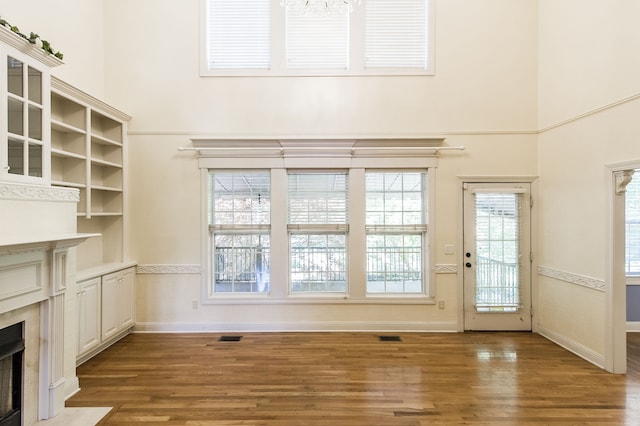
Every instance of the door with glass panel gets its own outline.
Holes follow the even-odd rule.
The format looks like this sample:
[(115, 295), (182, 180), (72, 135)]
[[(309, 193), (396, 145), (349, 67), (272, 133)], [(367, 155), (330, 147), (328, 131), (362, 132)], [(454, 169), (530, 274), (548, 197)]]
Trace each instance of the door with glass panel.
[(463, 266), (464, 288), (464, 330), (531, 330), (531, 259), (530, 236), (530, 185), (526, 183), (507, 184), (501, 183), (469, 183), (464, 185), (464, 237)]

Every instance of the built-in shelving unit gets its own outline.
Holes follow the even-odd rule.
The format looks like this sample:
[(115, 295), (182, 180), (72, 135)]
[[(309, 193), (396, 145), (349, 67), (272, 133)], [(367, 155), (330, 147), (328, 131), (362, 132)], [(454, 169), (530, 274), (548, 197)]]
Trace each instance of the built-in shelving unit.
[(105, 267), (105, 274), (113, 268), (105, 266), (124, 262), (125, 201), (126, 127), (130, 117), (97, 99), (57, 79), (52, 78), (51, 87), (51, 173), (53, 185), (71, 187), (80, 189), (80, 201), (78, 207), (78, 231), (83, 232), (99, 233), (102, 237), (89, 240), (78, 248), (78, 267), (80, 276), (84, 269)]

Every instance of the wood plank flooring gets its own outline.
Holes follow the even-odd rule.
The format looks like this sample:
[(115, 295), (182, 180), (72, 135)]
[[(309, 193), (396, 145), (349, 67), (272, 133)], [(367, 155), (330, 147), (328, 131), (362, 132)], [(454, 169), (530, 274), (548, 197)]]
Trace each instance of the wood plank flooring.
[(380, 341), (376, 333), (245, 333), (239, 342), (218, 341), (220, 334), (132, 334), (78, 368), (81, 391), (67, 401), (69, 407), (92, 406), (114, 407), (99, 425), (333, 425), (530, 425), (640, 425), (640, 335), (629, 334), (630, 370), (627, 375), (614, 375), (597, 368), (535, 333), (400, 333), (401, 341)]

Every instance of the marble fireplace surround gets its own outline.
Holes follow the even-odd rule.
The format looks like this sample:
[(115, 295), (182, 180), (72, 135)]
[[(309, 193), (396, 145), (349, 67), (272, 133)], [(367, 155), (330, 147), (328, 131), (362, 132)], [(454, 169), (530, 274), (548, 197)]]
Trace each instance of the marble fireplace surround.
[(95, 234), (76, 234), (76, 204), (79, 199), (78, 191), (74, 189), (47, 187), (35, 187), (0, 183), (0, 328), (24, 321), (25, 343), (23, 389), (23, 425), (33, 425), (36, 421), (54, 417), (63, 410), (70, 384), (65, 376), (69, 369), (68, 360), (72, 358), (65, 352), (65, 306), (68, 286), (75, 290), (75, 252), (70, 250)]

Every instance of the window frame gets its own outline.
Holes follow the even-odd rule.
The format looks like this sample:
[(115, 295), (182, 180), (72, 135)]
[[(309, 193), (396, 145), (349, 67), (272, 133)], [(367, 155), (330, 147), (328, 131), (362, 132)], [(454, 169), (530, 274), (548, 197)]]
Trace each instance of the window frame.
[(435, 0), (427, 0), (426, 13), (427, 30), (426, 35), (426, 59), (427, 63), (425, 68), (391, 68), (380, 67), (370, 68), (366, 67), (364, 55), (365, 47), (365, 3), (355, 6), (349, 16), (348, 69), (312, 69), (286, 68), (286, 8), (280, 5), (280, 0), (269, 0), (271, 13), (270, 18), (270, 67), (266, 69), (209, 69), (207, 58), (207, 20), (208, 0), (200, 0), (200, 77), (248, 77), (327, 76), (431, 76), (435, 75)]
[[(241, 236), (255, 236), (266, 235), (269, 239), (269, 256), (270, 258), (271, 236), (271, 174), (268, 169), (260, 168), (254, 168), (245, 170), (233, 169), (229, 170), (225, 169), (209, 170), (207, 177), (207, 195), (206, 200), (207, 210), (205, 213), (207, 217), (209, 240), (209, 249), (208, 270), (210, 271), (207, 288), (208, 298), (224, 296), (225, 297), (240, 297), (249, 295), (262, 297), (269, 294), (271, 282), (270, 271), (268, 273), (268, 285), (266, 291), (250, 291), (238, 292), (232, 291), (228, 292), (216, 291), (216, 277), (218, 273), (214, 260), (217, 248), (215, 244), (215, 237), (218, 235)], [(210, 179), (217, 174), (264, 174), (268, 176), (269, 200), (268, 222), (259, 221), (254, 223), (252, 219), (250, 224), (242, 223), (236, 223), (236, 213), (234, 208), (231, 214), (233, 218), (231, 223), (219, 223), (214, 219), (215, 205), (215, 200), (210, 198), (215, 194), (215, 192)], [(252, 215), (255, 210), (251, 210)], [(234, 287), (235, 280), (232, 284)]]
[[(331, 169), (311, 170), (289, 169), (287, 173), (287, 235), (289, 251), (288, 281), (287, 285), (289, 294), (293, 296), (308, 295), (339, 295), (343, 296), (349, 293), (349, 221), (349, 201), (350, 193), (349, 170), (337, 170)], [(344, 290), (339, 291), (323, 290), (304, 290), (294, 291), (293, 272), (293, 258), (292, 239), (294, 235), (305, 235), (309, 237), (322, 235), (326, 236), (330, 235), (343, 236), (344, 240)], [(293, 192), (291, 188), (291, 179), (292, 175), (344, 175), (344, 210), (339, 210), (344, 213), (344, 217), (335, 222), (324, 221), (320, 223), (313, 219), (306, 221), (292, 221), (292, 211), (291, 196)], [(323, 270), (322, 272), (326, 274), (331, 271)], [(330, 247), (324, 246), (328, 253)], [(328, 209), (322, 212), (327, 213)], [(342, 190), (337, 193), (342, 194)]]
[[(309, 304), (434, 305), (436, 300), (435, 235), (435, 177), (437, 169), (437, 154), (444, 138), (368, 139), (343, 140), (291, 139), (224, 139), (194, 138), (192, 149), (198, 152), (198, 165), (201, 175), (201, 219), (203, 231), (201, 241), (202, 269), (201, 274), (201, 303), (222, 305)], [(266, 294), (210, 295), (207, 290), (211, 281), (210, 248), (208, 228), (208, 176), (212, 170), (271, 170), (271, 237), (270, 292)], [(370, 169), (395, 171), (401, 170), (426, 172), (426, 199), (429, 230), (426, 235), (423, 276), (425, 284), (423, 293), (371, 295), (366, 293), (366, 279), (365, 172)], [(290, 294), (289, 289), (289, 253), (287, 192), (288, 188), (288, 174), (291, 170), (324, 171), (346, 170), (349, 178), (347, 253), (347, 293), (332, 293)]]
[[(385, 237), (391, 235), (402, 236), (415, 235), (420, 237), (421, 245), (421, 287), (420, 292), (410, 292), (406, 291), (398, 292), (385, 291), (379, 292), (370, 291), (368, 276), (370, 272), (367, 265), (365, 288), (368, 297), (407, 297), (424, 295), (429, 293), (429, 289), (430, 277), (428, 271), (431, 263), (430, 254), (430, 245), (429, 241), (430, 233), (430, 200), (429, 196), (430, 192), (430, 183), (428, 169), (417, 169), (403, 168), (401, 169), (369, 169), (365, 170), (365, 187), (364, 192), (366, 197), (369, 192), (366, 186), (366, 175), (370, 173), (408, 173), (421, 174), (421, 218), (421, 224), (402, 224), (398, 225), (388, 224), (367, 224), (365, 219), (365, 228), (367, 240), (370, 235), (379, 235)], [(369, 247), (367, 242), (366, 256), (368, 266)], [(365, 214), (368, 212), (365, 199)], [(386, 289), (387, 283), (385, 279), (384, 285)]]

